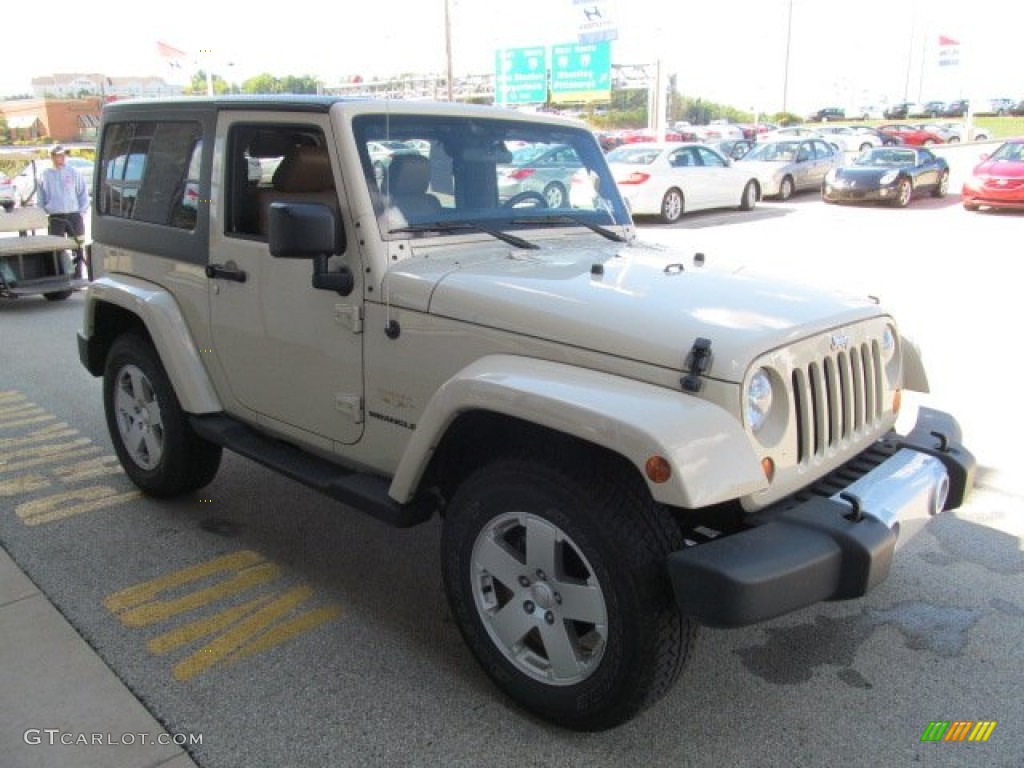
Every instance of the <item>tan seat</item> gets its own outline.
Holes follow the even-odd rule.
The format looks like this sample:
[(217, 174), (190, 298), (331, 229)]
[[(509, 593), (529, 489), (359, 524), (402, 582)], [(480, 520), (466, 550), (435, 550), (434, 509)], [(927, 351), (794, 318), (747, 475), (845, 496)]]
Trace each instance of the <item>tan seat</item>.
[(262, 190), (259, 194), (259, 229), (262, 236), (267, 234), (270, 204), (274, 202), (285, 201), (309, 203), (313, 202), (326, 204), (338, 214), (339, 208), (329, 156), (326, 148), (301, 146), (294, 148), (285, 155), (275, 172), (272, 181), (272, 189)]
[(412, 216), (421, 219), (439, 214), (442, 209), (439, 199), (427, 191), (430, 185), (431, 166), (428, 158), (420, 154), (394, 155), (386, 171), (382, 188), (389, 208), (397, 209), (407, 223)]

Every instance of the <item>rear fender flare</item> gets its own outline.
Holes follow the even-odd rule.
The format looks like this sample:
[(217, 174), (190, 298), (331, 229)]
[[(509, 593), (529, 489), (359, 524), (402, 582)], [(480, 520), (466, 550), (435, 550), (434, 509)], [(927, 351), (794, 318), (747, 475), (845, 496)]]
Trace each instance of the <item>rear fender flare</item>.
[(90, 284), (85, 334), (88, 341), (95, 332), (95, 317), (102, 304), (117, 306), (137, 317), (145, 327), (170, 380), (181, 405), (186, 412), (196, 414), (221, 412), (223, 408), (210, 379), (180, 308), (173, 296), (167, 291), (149, 282), (121, 276), (115, 279), (107, 276)]

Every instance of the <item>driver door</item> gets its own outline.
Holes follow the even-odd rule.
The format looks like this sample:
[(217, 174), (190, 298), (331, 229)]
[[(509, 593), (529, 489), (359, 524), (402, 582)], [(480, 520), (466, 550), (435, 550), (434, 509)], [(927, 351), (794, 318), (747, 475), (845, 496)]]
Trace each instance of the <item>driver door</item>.
[[(226, 407), (241, 416), (330, 449), (332, 443), (354, 443), (362, 436), (363, 360), (361, 325), (361, 284), (347, 296), (312, 288), (312, 260), (275, 258), (270, 254), (266, 230), (267, 210), (274, 199), (324, 203), (339, 211), (337, 160), (327, 115), (301, 115), (301, 122), (282, 123), (279, 115), (235, 121), (218, 127), (218, 146), (225, 150), (216, 157), (220, 179), (215, 172), (213, 194), (223, 199), (211, 224), (210, 263), (207, 269), (213, 350), (221, 375), (235, 401)], [(320, 157), (316, 180), (289, 159), (299, 154)], [(332, 255), (331, 266), (357, 258), (351, 245), (350, 252)], [(358, 277), (363, 271), (348, 263)]]

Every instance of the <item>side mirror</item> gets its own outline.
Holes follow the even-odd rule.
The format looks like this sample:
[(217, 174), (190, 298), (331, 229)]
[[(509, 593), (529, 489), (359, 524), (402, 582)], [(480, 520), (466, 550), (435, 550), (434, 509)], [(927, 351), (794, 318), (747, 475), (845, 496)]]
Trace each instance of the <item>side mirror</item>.
[(268, 219), (269, 245), (272, 256), (280, 258), (313, 260), (312, 287), (316, 289), (333, 290), (344, 296), (350, 294), (354, 287), (354, 277), (347, 265), (334, 272), (328, 271), (328, 260), (331, 255), (342, 252), (345, 248), (344, 232), (340, 228), (335, 212), (325, 204), (278, 201), (270, 204)]

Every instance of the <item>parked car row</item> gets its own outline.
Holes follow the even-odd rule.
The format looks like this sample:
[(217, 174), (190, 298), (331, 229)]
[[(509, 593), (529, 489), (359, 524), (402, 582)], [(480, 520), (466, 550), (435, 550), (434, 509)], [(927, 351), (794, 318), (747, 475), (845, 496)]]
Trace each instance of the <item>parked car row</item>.
[[(784, 201), (800, 191), (818, 191), (826, 203), (879, 203), (901, 208), (924, 196), (945, 197), (950, 189), (950, 165), (927, 146), (908, 143), (870, 145), (847, 163), (843, 151), (821, 137), (798, 132), (791, 135), (769, 136), (752, 144), (746, 153), (734, 160), (712, 145), (688, 142), (641, 143), (620, 147), (607, 155), (616, 181), (634, 216), (655, 216), (665, 223), (676, 223), (686, 212), (711, 208), (752, 209), (760, 199), (773, 197)], [(969, 211), (986, 207), (1024, 210), (1024, 137), (1008, 140), (979, 164), (962, 188), (962, 205)], [(579, 183), (573, 189), (587, 188)]]
[[(921, 103), (907, 102), (898, 102), (891, 105), (883, 111), (883, 118), (887, 120), (918, 118), (963, 117), (968, 113), (969, 99), (958, 99), (951, 101), (930, 101)], [(990, 98), (992, 99), (976, 100), (973, 105), (972, 114), (982, 116), (1004, 116), (1014, 114), (1024, 114), (1024, 100), (1016, 102), (1009, 98)]]

